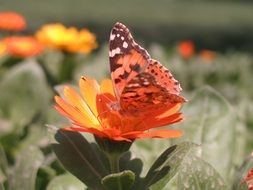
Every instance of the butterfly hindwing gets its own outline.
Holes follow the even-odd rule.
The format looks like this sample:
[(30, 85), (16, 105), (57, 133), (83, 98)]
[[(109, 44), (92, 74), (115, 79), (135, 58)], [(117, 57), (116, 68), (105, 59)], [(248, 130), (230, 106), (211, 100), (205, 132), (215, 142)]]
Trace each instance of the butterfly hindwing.
[(181, 91), (182, 90), (179, 83), (173, 76), (170, 71), (159, 62), (155, 60), (152, 59), (152, 60), (147, 67), (145, 71), (146, 72), (150, 73), (151, 75), (155, 77), (156, 82), (161, 86), (165, 88), (168, 92), (169, 93), (179, 95), (179, 94)]

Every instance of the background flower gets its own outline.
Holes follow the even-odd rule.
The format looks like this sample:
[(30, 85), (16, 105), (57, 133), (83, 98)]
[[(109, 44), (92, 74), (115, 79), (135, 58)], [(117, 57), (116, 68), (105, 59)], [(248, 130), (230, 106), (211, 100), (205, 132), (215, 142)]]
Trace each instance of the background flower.
[(44, 46), (40, 43), (33, 37), (27, 36), (11, 36), (13, 37), (8, 37), (4, 39), (3, 38), (3, 42), (6, 46), (6, 49), (7, 53), (13, 56), (22, 57), (27, 57), (34, 56), (39, 54), (44, 50)]
[(187, 41), (183, 41), (178, 44), (177, 49), (179, 53), (183, 58), (188, 59), (192, 57), (194, 55), (195, 51), (195, 46), (193, 42), (189, 40)]
[(6, 44), (2, 41), (0, 41), (0, 57), (6, 54)]
[(44, 25), (36, 34), (37, 39), (46, 46), (50, 48), (54, 48), (63, 50), (67, 52), (71, 52), (73, 53), (77, 52), (84, 53), (88, 53), (94, 49), (97, 48), (97, 44), (95, 35), (86, 29), (79, 31), (74, 27), (66, 28), (64, 25), (60, 24), (47, 24), (49, 25)]
[(215, 52), (210, 50), (203, 50), (201, 51), (200, 52), (200, 56), (203, 60), (210, 61), (214, 60), (216, 56)]
[(0, 30), (16, 31), (20, 31), (24, 30), (26, 26), (26, 22), (24, 17), (21, 15), (17, 13), (13, 12), (0, 12)]

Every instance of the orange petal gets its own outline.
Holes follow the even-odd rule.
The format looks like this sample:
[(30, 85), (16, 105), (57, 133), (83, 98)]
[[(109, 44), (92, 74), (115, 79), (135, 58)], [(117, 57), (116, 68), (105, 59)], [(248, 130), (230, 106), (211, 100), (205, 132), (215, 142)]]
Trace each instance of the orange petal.
[(136, 138), (174, 138), (182, 136), (182, 132), (178, 130), (155, 130), (157, 131), (152, 131), (143, 133), (138, 135)]
[(79, 84), (82, 96), (83, 96), (85, 101), (88, 105), (91, 110), (96, 117), (98, 114), (96, 107), (96, 95), (100, 93), (100, 88), (96, 80), (85, 77), (82, 77), (79, 82)]
[(100, 90), (101, 88), (101, 93), (108, 93), (114, 96), (115, 96), (113, 85), (111, 80), (109, 79), (105, 79), (101, 81)]
[(73, 107), (77, 107), (80, 112), (82, 113), (82, 117), (90, 124), (87, 125), (94, 125), (94, 128), (96, 128), (96, 126), (100, 125), (98, 121), (96, 115), (95, 117), (86, 103), (82, 98), (75, 90), (70, 87), (66, 86), (64, 89), (64, 94), (66, 98), (66, 99)]
[[(94, 124), (90, 122), (91, 121), (84, 118), (82, 113), (77, 108), (72, 106), (61, 98), (62, 97), (56, 96), (55, 95), (55, 100), (57, 104), (56, 107), (57, 110), (61, 113), (66, 116), (73, 121), (80, 124), (82, 126), (87, 126), (94, 127)], [(99, 127), (98, 125), (97, 127)]]
[(158, 117), (159, 118), (167, 117), (176, 113), (178, 113), (182, 105), (183, 104), (179, 103), (177, 104), (172, 104), (171, 107), (168, 108), (168, 110), (160, 114)]
[(93, 134), (98, 136), (101, 137), (105, 138), (106, 136), (106, 134), (99, 130), (92, 128), (76, 127), (64, 127), (64, 130), (72, 131), (81, 132), (85, 132)]
[(163, 126), (172, 124), (180, 121), (184, 119), (183, 114), (181, 113), (175, 113), (175, 114), (167, 116), (168, 117), (158, 118), (151, 118), (151, 117), (146, 119), (145, 121), (146, 125), (146, 128), (142, 130), (146, 130), (151, 128), (155, 128)]

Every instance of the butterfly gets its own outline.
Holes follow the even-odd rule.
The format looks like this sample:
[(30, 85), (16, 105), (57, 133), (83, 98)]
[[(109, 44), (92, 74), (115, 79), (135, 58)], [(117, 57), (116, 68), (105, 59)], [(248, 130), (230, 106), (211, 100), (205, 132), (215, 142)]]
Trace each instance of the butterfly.
[(174, 78), (169, 70), (156, 60), (152, 59), (147, 51), (135, 42), (128, 28), (123, 24), (118, 22), (114, 26), (111, 31), (109, 43), (109, 58), (112, 81), (117, 101), (113, 104), (111, 104), (112, 109), (116, 109), (121, 112), (128, 115), (146, 115), (155, 110), (163, 109), (177, 103), (181, 103), (186, 101), (183, 97), (179, 95), (181, 90), (182, 90), (178, 81)]

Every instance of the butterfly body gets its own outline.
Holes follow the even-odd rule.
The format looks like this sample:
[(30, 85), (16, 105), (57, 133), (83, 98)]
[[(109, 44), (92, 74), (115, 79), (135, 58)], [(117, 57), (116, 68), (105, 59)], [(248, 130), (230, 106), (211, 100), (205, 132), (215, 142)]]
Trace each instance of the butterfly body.
[(157, 109), (163, 109), (175, 103), (181, 103), (185, 101), (185, 99), (179, 95), (181, 88), (177, 80), (175, 80), (169, 70), (163, 66), (157, 61), (151, 58), (147, 51), (135, 42), (128, 28), (124, 25), (120, 23), (116, 23), (111, 32), (109, 46), (110, 46), (109, 57), (111, 71), (111, 75), (117, 100), (109, 105), (112, 110), (118, 111), (123, 114), (132, 116), (141, 115), (145, 116)]

